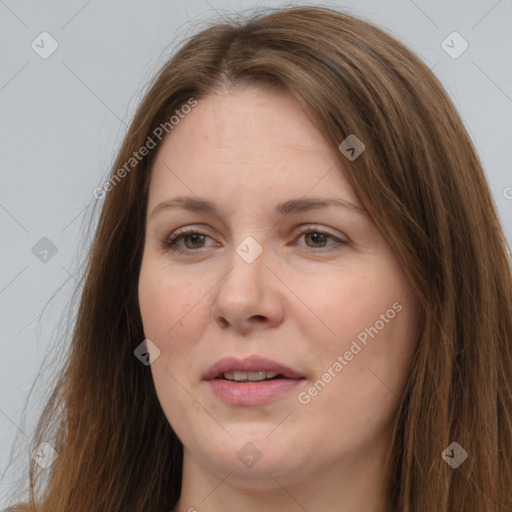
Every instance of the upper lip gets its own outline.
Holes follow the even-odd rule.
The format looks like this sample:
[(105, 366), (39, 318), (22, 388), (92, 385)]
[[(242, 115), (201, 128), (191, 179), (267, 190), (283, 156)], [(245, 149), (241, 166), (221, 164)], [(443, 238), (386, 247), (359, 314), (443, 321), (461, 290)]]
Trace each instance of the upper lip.
[(270, 359), (254, 355), (243, 359), (238, 359), (234, 357), (227, 357), (218, 361), (206, 371), (203, 377), (204, 380), (211, 380), (221, 376), (225, 373), (238, 371), (243, 372), (252, 372), (261, 371), (274, 372), (281, 375), (286, 378), (295, 379), (304, 378), (304, 376), (284, 365)]

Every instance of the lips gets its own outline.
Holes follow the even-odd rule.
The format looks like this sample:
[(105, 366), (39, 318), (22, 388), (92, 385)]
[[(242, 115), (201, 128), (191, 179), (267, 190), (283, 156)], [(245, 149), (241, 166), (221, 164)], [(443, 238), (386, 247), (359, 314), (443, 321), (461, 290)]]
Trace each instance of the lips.
[[(257, 356), (251, 356), (244, 359), (239, 359), (232, 357), (228, 357), (220, 360), (213, 365), (203, 376), (203, 380), (224, 379), (226, 374), (230, 379), (235, 375), (238, 380), (242, 380), (243, 374), (258, 372), (267, 372), (267, 375), (275, 374), (275, 378), (296, 379), (304, 379), (305, 377), (298, 372), (284, 365), (270, 359)], [(252, 380), (250, 374), (248, 380)]]
[(297, 392), (297, 388), (302, 385), (305, 377), (298, 372), (278, 362), (258, 356), (253, 356), (243, 359), (239, 359), (232, 357), (222, 359), (213, 365), (205, 374), (203, 378), (207, 387), (215, 397), (232, 406), (258, 406), (270, 403), (279, 398), (290, 397), (293, 392)]

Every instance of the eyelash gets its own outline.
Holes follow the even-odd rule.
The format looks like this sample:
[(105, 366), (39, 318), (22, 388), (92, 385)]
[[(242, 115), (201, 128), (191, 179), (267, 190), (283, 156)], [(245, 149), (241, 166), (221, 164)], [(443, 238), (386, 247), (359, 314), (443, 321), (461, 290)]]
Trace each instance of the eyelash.
[[(182, 249), (177, 247), (177, 242), (178, 242), (188, 236), (201, 235), (211, 238), (205, 234), (200, 232), (194, 228), (182, 228), (171, 234), (162, 244), (164, 249), (172, 253), (184, 253), (197, 252), (205, 248), (191, 249)], [(343, 246), (348, 244), (348, 242), (342, 240), (327, 232), (314, 228), (309, 227), (299, 232), (299, 238), (306, 234), (315, 233), (321, 234), (338, 242), (337, 246)], [(324, 251), (324, 252), (333, 250), (327, 248), (331, 246), (313, 248), (315, 247), (305, 247), (312, 252)]]

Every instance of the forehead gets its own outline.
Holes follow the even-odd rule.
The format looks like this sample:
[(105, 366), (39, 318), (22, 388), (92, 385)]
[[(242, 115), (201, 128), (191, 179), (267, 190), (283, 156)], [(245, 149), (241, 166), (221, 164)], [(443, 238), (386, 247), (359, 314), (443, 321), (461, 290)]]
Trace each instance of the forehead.
[(357, 199), (344, 176), (337, 153), (337, 149), (330, 146), (302, 109), (299, 103), (291, 94), (257, 86), (245, 86), (205, 97), (185, 116), (179, 122), (166, 137), (159, 149), (152, 171), (149, 200), (151, 204), (167, 199), (169, 195), (196, 194), (202, 197), (208, 196), (221, 201), (229, 198), (247, 201), (257, 200), (270, 202), (281, 201), (285, 197), (300, 197), (311, 192), (315, 197), (322, 193), (342, 197), (357, 204)]

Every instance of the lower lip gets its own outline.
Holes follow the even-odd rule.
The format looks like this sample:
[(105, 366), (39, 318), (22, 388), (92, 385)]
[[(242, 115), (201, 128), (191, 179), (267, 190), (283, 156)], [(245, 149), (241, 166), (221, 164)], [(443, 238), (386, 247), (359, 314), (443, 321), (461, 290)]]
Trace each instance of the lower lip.
[(267, 403), (274, 399), (295, 389), (304, 379), (277, 379), (258, 382), (246, 383), (239, 383), (222, 379), (213, 379), (207, 381), (211, 387), (212, 391), (220, 398), (233, 405), (259, 405)]

